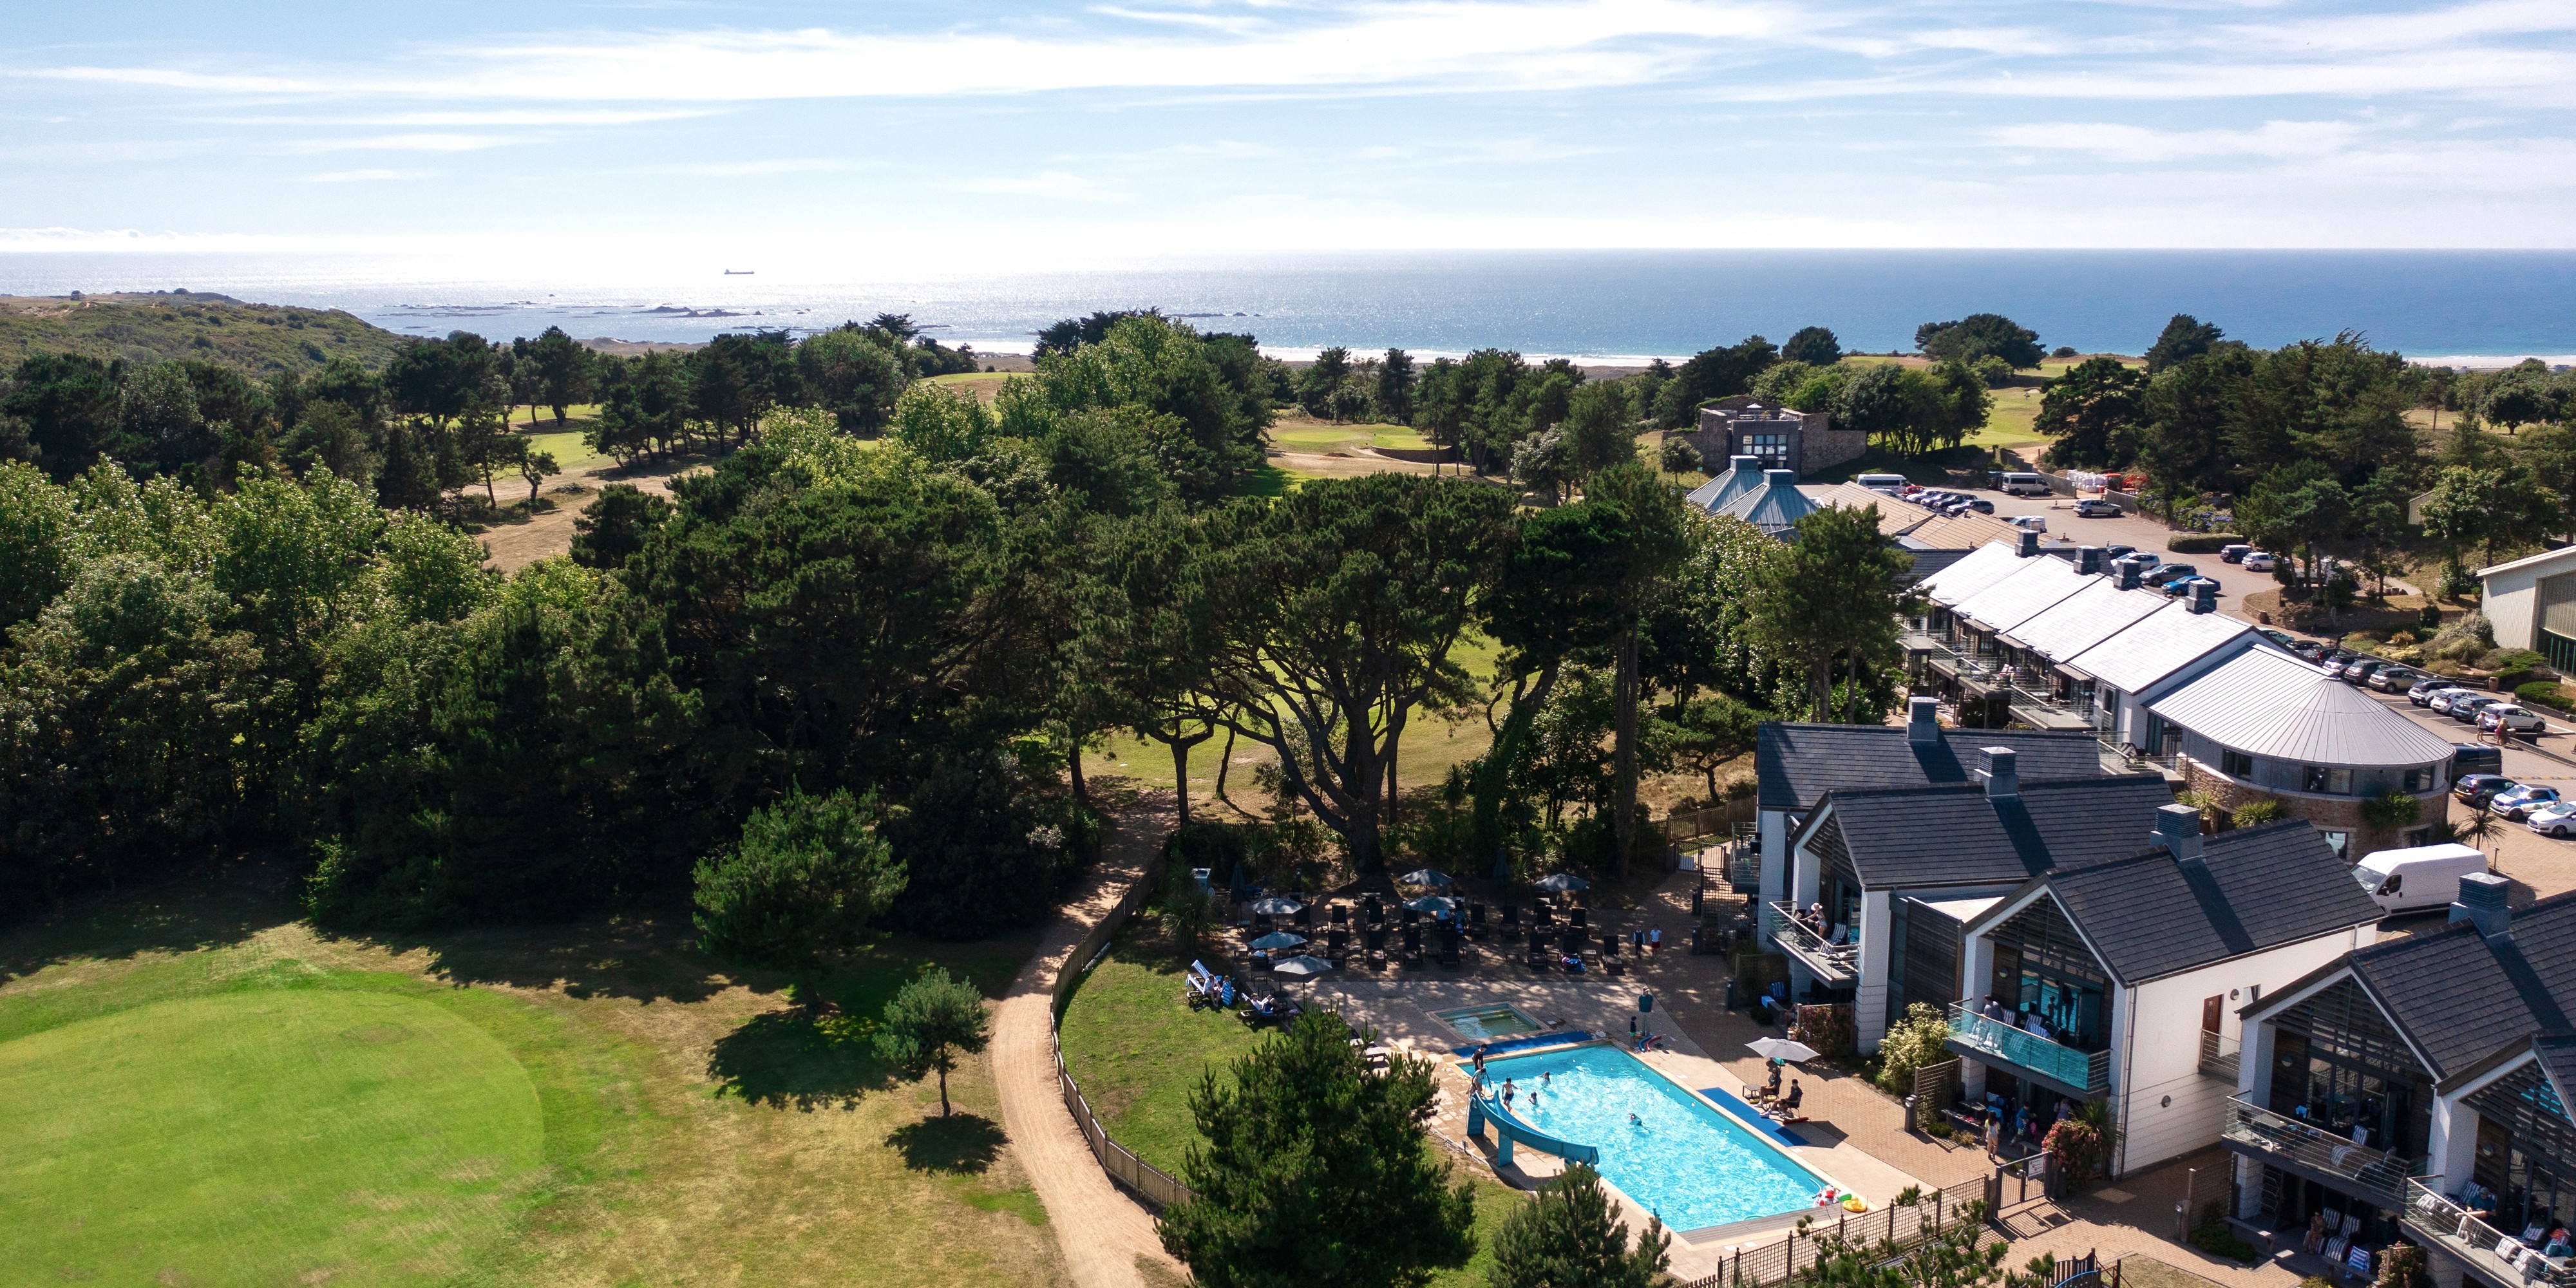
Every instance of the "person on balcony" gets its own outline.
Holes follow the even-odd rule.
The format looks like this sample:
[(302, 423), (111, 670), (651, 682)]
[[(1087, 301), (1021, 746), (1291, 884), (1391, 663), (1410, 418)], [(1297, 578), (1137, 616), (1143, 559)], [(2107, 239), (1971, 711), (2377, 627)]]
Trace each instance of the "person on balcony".
[(2541, 1251), (2543, 1256), (2554, 1260), (2576, 1255), (2576, 1243), (2571, 1243), (2570, 1231), (2563, 1223), (2550, 1229)]

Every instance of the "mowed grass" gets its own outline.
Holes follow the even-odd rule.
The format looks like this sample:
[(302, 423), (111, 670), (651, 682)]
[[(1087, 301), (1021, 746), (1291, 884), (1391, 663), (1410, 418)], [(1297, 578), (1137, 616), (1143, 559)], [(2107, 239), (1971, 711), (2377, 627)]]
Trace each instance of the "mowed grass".
[(694, 955), (685, 928), (639, 917), (377, 939), (329, 937), (293, 920), (283, 880), (253, 898), (231, 879), (134, 891), (0, 932), (0, 1263), (52, 1283), (548, 1285), (1062, 1284), (1063, 1266), (1041, 1208), (1002, 1130), (988, 1062), (970, 1058), (949, 1080), (956, 1117), (940, 1120), (935, 1086), (898, 1079), (873, 1056), (874, 1016), (899, 984), (935, 961), (997, 996), (1027, 956), (1028, 934), (954, 946), (890, 937), (842, 964), (795, 978), (735, 969)]
[(1410, 427), (1392, 424), (1355, 422), (1339, 424), (1317, 421), (1302, 415), (1281, 416), (1269, 431), (1273, 445), (1287, 451), (1328, 453), (1338, 449), (1359, 446), (1411, 450), (1428, 450), (1433, 446)]
[(374, 1284), (445, 1283), (480, 1267), (537, 1181), (547, 1132), (537, 1090), (527, 1071), (494, 1036), (439, 1003), (408, 995), (330, 990), (251, 992), (155, 1004), (0, 1043), (0, 1139), (12, 1142), (0, 1171), (0, 1226), (24, 1240), (12, 1262), (121, 1283), (266, 1284), (358, 1271)]
[[(1110, 1135), (1150, 1164), (1177, 1177), (1190, 1148), (1201, 1141), (1188, 1103), (1204, 1072), (1213, 1072), (1222, 1086), (1232, 1086), (1231, 1065), (1272, 1034), (1256, 1035), (1230, 1013), (1190, 1010), (1184, 1001), (1180, 964), (1166, 941), (1148, 931), (1123, 936), (1077, 990), (1059, 1026), (1065, 1061)], [(1473, 1176), (1476, 1208), (1473, 1258), (1464, 1266), (1437, 1273), (1430, 1282), (1438, 1288), (1468, 1288), (1488, 1282), (1493, 1235), (1522, 1196), (1480, 1172)]]

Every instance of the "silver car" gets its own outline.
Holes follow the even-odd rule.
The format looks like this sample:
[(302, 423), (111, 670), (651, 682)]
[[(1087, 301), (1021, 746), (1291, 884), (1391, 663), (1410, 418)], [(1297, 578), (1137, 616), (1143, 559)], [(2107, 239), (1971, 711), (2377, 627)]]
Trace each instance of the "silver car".
[(2538, 733), (2546, 730), (2543, 717), (2517, 704), (2499, 702), (2488, 706), (2479, 712), (2476, 718), (2479, 729), (2489, 731), (2501, 728), (2516, 732)]
[(2430, 711), (2447, 715), (2456, 701), (2482, 696), (2476, 691), (2458, 685), (2436, 690), (2429, 694), (2425, 704)]
[(2473, 725), (2480, 712), (2490, 707), (2503, 704), (2505, 700), (2496, 696), (2484, 694), (2469, 694), (2451, 699), (2446, 713), (2456, 721)]

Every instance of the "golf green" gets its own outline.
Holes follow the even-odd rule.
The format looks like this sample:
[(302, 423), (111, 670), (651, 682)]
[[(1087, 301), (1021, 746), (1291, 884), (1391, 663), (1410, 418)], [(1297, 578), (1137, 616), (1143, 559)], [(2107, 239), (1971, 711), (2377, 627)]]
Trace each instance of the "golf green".
[(535, 1085), (495, 1038), (430, 999), (381, 992), (302, 988), (234, 993), (141, 1007), (0, 1042), (0, 1258), (24, 1272), (97, 1282), (214, 1285), (444, 1283), (471, 1276), (488, 1248), (509, 1231), (515, 1200), (536, 1180), (546, 1132)]

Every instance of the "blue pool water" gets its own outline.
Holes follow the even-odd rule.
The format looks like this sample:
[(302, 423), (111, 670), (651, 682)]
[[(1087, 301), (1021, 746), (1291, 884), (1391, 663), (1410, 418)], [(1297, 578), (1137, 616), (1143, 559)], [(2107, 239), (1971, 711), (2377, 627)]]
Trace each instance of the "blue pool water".
[[(1569, 1142), (1597, 1146), (1602, 1153), (1599, 1168), (1606, 1180), (1675, 1230), (1692, 1230), (1806, 1208), (1827, 1183), (1765, 1141), (1616, 1047), (1599, 1045), (1487, 1061), (1492, 1086), (1510, 1078), (1520, 1092), (1513, 1113), (1535, 1128)], [(1541, 1084), (1542, 1074), (1550, 1076), (1533, 1111), (1527, 1092)]]

